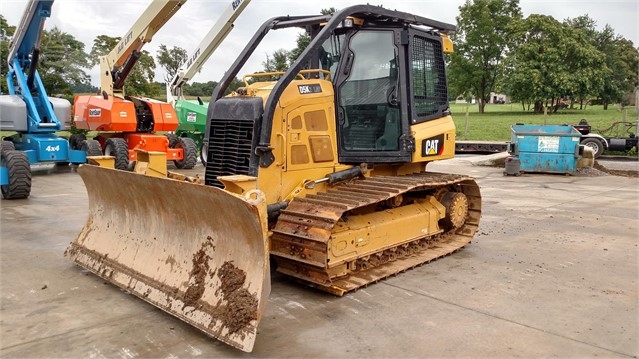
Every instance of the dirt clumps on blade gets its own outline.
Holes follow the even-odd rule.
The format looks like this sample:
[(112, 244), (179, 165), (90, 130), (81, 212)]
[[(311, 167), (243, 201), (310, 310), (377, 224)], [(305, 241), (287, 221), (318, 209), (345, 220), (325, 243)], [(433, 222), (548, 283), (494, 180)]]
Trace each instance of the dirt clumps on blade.
[(249, 325), (251, 321), (257, 319), (257, 311), (258, 301), (255, 295), (250, 293), (247, 289), (243, 287), (246, 281), (246, 273), (242, 270), (238, 268), (231, 262), (225, 262), (217, 273), (221, 283), (220, 291), (226, 304), (218, 307), (217, 311), (218, 317), (228, 329), (230, 334), (232, 334)]
[[(217, 319), (212, 321), (210, 326), (214, 326), (217, 321), (221, 321), (223, 326), (227, 328), (230, 334), (236, 333), (247, 327), (252, 321), (257, 319), (258, 301), (256, 294), (251, 293), (245, 288), (247, 276), (245, 271), (238, 268), (231, 261), (227, 261), (219, 268), (211, 269), (209, 262), (212, 258), (207, 252), (208, 247), (215, 251), (212, 238), (208, 237), (201, 247), (193, 256), (192, 262), (193, 266), (189, 274), (189, 285), (183, 296), (184, 308), (188, 306), (209, 308), (210, 314)], [(220, 299), (216, 305), (212, 307), (204, 303), (197, 304), (205, 293), (207, 275), (212, 278), (217, 275), (220, 281), (220, 287), (216, 289), (215, 296)]]
[(206, 251), (207, 247), (211, 247), (214, 251), (215, 248), (212, 244), (212, 238), (209, 236), (207, 240), (195, 254), (192, 259), (193, 267), (190, 273), (189, 286), (185, 292), (183, 300), (184, 304), (183, 308), (187, 306), (194, 306), (197, 302), (204, 294), (206, 274), (208, 273), (210, 268), (208, 263), (211, 258)]

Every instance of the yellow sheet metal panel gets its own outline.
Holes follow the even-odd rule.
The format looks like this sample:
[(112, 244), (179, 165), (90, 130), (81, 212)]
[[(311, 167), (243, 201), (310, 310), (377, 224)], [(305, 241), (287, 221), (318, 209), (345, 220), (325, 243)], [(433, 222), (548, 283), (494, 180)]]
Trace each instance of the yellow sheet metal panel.
[(412, 156), (412, 162), (425, 162), (453, 158), (455, 153), (455, 146), (456, 132), (455, 125), (451, 116), (447, 116), (442, 118), (425, 122), (410, 127), (414, 135), (416, 149)]
[(168, 176), (166, 153), (154, 151), (148, 151), (137, 149), (136, 148), (137, 158), (134, 170), (135, 173), (164, 178)]
[(412, 204), (363, 215), (353, 215), (346, 221), (340, 221), (335, 226), (328, 246), (330, 251), (330, 267), (387, 249), (420, 238), (442, 232), (437, 223), (445, 214), (445, 208), (431, 196), (427, 199)]

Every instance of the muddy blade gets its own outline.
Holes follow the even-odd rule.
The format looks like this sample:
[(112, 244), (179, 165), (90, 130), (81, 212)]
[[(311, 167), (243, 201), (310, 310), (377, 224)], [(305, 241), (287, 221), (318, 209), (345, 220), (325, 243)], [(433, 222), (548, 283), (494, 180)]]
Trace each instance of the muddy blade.
[(270, 287), (266, 222), (266, 206), (263, 194), (257, 190), (245, 198), (211, 187), (168, 179), (149, 177), (129, 172), (85, 165), (78, 169), (87, 189), (89, 200), (89, 214), (86, 224), (77, 238), (66, 251), (66, 255), (78, 264), (112, 283), (226, 343), (247, 352), (252, 350), (257, 331), (257, 326), (269, 295)]

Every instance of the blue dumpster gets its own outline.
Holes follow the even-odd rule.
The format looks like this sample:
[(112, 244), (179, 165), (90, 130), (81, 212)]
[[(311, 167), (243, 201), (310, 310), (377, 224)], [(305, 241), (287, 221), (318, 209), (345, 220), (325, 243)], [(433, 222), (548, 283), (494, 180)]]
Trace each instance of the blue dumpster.
[(511, 144), (509, 150), (511, 154), (518, 157), (521, 163), (521, 171), (530, 172), (576, 173), (578, 161), (583, 153), (583, 148), (580, 144), (581, 133), (572, 126), (568, 125), (513, 125), (511, 128)]

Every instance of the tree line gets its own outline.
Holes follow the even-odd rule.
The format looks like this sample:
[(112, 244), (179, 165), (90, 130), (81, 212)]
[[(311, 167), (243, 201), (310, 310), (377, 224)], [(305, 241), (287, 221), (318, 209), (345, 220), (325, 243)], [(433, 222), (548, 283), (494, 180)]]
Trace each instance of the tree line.
[[(456, 50), (447, 57), (450, 94), (454, 97), (476, 98), (481, 113), (490, 101), (490, 93), (504, 93), (514, 102), (520, 102), (524, 111), (542, 112), (546, 109), (556, 110), (567, 101), (573, 106), (584, 106), (591, 100), (598, 100), (606, 109), (609, 104), (624, 102), (624, 97), (638, 86), (639, 53), (632, 42), (617, 34), (609, 24), (599, 31), (595, 21), (586, 15), (559, 21), (550, 16), (534, 14), (524, 18), (518, 0), (465, 0), (456, 19), (457, 31), (452, 37)], [(55, 28), (43, 32), (38, 70), (50, 95), (57, 94), (72, 97), (74, 93), (98, 92), (91, 83), (86, 71), (99, 63), (99, 57), (105, 55), (116, 46), (120, 38), (101, 35), (95, 38), (89, 53), (85, 53), (84, 44), (69, 34)], [(165, 84), (155, 81), (155, 71), (158, 65), (164, 69), (166, 82), (170, 81), (187, 59), (187, 51), (177, 46), (169, 48), (162, 43), (155, 57), (145, 50), (125, 82), (125, 94), (162, 98), (165, 93)], [(280, 49), (266, 55), (262, 72), (284, 71), (295, 61), (311, 40), (305, 32), (299, 32), (294, 49)], [(187, 83), (182, 90), (186, 96), (210, 96), (217, 82)], [(8, 43), (15, 30), (0, 14), (0, 51), (7, 54)], [(243, 86), (243, 82), (236, 78), (227, 92)], [(0, 64), (3, 77), (9, 69), (3, 60)], [(333, 14), (336, 8), (322, 9), (322, 14)], [(6, 94), (6, 83), (0, 80), (0, 91)]]
[(631, 41), (617, 35), (611, 26), (607, 25), (601, 30), (597, 30), (595, 21), (586, 15), (559, 21), (550, 16), (535, 14), (523, 18), (518, 0), (468, 0), (461, 6), (457, 22), (458, 30), (453, 39), (457, 49), (449, 58), (449, 80), (452, 93), (478, 99), (479, 112), (483, 112), (492, 92), (505, 93), (513, 102), (520, 102), (525, 110), (541, 112), (549, 108), (555, 112), (567, 98), (571, 106), (577, 103), (581, 106), (594, 99), (600, 101), (606, 109), (610, 103), (625, 103), (624, 96), (634, 91), (639, 84), (637, 69), (639, 65), (639, 53)]

